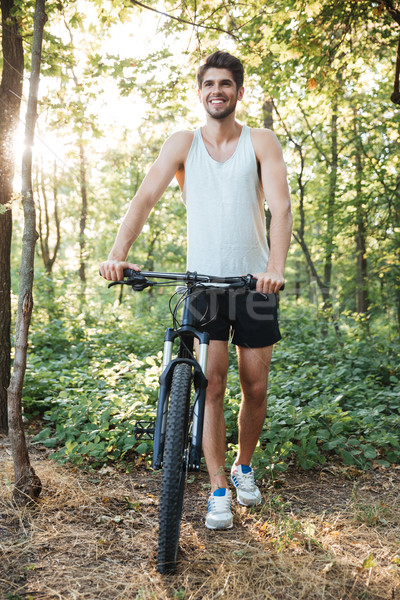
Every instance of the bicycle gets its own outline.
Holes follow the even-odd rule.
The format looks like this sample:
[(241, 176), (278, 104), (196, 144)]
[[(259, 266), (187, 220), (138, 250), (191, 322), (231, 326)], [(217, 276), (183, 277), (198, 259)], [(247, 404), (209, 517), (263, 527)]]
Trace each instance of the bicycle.
[[(250, 275), (224, 278), (199, 274), (195, 272), (175, 273), (140, 271), (124, 269), (124, 280), (111, 282), (108, 287), (116, 285), (130, 285), (134, 291), (141, 291), (150, 286), (176, 285), (176, 282), (183, 282), (186, 286), (174, 309), (170, 308), (173, 319), (173, 327), (167, 328), (164, 339), (163, 355), (155, 425), (154, 422), (137, 422), (135, 429), (136, 439), (150, 438), (154, 440), (152, 465), (154, 469), (162, 469), (161, 493), (159, 507), (159, 526), (157, 560), (157, 569), (161, 574), (172, 573), (176, 570), (185, 483), (188, 470), (200, 471), (205, 401), (207, 383), (206, 374), (209, 334), (197, 330), (200, 318), (196, 309), (196, 290), (209, 288), (216, 284), (222, 284), (228, 290), (255, 290), (257, 280)], [(176, 358), (173, 358), (173, 344), (178, 338), (180, 342)], [(194, 355), (194, 339), (199, 341), (197, 359)], [(178, 323), (177, 312), (182, 307), (182, 320)], [(195, 390), (192, 395), (192, 384)]]

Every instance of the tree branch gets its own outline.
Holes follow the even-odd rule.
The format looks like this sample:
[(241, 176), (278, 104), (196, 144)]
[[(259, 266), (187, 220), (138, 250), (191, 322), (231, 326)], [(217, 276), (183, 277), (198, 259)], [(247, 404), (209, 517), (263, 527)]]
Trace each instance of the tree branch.
[(317, 150), (321, 155), (324, 159), (326, 163), (330, 166), (332, 161), (329, 158), (323, 149), (317, 141), (314, 135), (313, 129), (309, 123), (307, 116), (300, 102), (299, 101), (298, 106), (301, 112), (309, 130), (310, 136)]
[(395, 22), (396, 21), (400, 26), (400, 10), (394, 7), (393, 2), (392, 0), (382, 0), (383, 4), (386, 6), (387, 10)]
[(159, 10), (144, 4), (138, 0), (130, 0), (132, 4), (136, 5), (147, 10), (151, 11), (183, 24), (189, 25), (196, 28), (201, 28), (209, 30), (218, 31), (226, 34), (238, 41), (238, 37), (230, 30), (227, 30), (221, 27), (208, 25), (201, 23), (184, 19)]

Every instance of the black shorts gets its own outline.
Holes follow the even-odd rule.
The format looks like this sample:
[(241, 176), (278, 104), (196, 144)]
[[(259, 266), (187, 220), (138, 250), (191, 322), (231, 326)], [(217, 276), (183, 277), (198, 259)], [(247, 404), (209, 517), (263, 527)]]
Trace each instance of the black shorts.
[(232, 343), (239, 346), (254, 348), (270, 346), (277, 342), (281, 339), (278, 322), (278, 294), (267, 295), (252, 291), (248, 292), (231, 290), (224, 290), (222, 287), (196, 291), (197, 301), (196, 311), (200, 318), (199, 331), (208, 331), (211, 340), (217, 340), (228, 341), (230, 334)]

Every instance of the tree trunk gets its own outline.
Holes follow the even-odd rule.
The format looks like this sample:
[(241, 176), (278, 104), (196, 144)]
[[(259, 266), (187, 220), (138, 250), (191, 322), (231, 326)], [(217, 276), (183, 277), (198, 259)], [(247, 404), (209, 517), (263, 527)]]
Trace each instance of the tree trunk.
[[(263, 116), (263, 120), (264, 128), (269, 129), (273, 131), (274, 127), (273, 115), (274, 103), (269, 99), (265, 99), (265, 100), (262, 106)], [(264, 212), (266, 227), (268, 245), (270, 246), (270, 234), (271, 214), (268, 208), (264, 207)]]
[(324, 281), (327, 290), (329, 290), (329, 294), (325, 300), (324, 309), (331, 308), (332, 301), (331, 297), (332, 261), (334, 242), (334, 226), (335, 208), (338, 162), (337, 133), (337, 101), (335, 98), (333, 102), (331, 120), (331, 156), (329, 178), (326, 233), (325, 246)]
[(391, 101), (397, 105), (400, 105), (400, 35), (399, 37), (397, 50), (396, 61), (395, 75), (394, 86), (394, 90), (391, 96)]
[(273, 131), (274, 127), (273, 114), (273, 110), (274, 106), (273, 102), (269, 99), (265, 99), (265, 100), (262, 107), (263, 111), (263, 120), (264, 128), (269, 129)]
[[(369, 308), (368, 289), (367, 256), (366, 258), (366, 228), (365, 217), (366, 209), (363, 203), (363, 194), (362, 190), (363, 176), (363, 168), (361, 150), (356, 141), (355, 155), (356, 177), (355, 185), (356, 193), (355, 203), (356, 207), (356, 279), (357, 283), (356, 294), (356, 307), (357, 313), (362, 314), (367, 313)], [(359, 134), (357, 124), (357, 112), (354, 108), (354, 126), (355, 138), (357, 141)]]
[(80, 178), (81, 198), (82, 202), (81, 204), (80, 227), (79, 239), (80, 253), (80, 261), (79, 276), (84, 285), (86, 281), (86, 262), (85, 247), (86, 243), (85, 238), (85, 233), (87, 217), (87, 194), (86, 171), (86, 160), (84, 146), (81, 140), (79, 144), (80, 168)]
[(397, 312), (397, 321), (399, 337), (400, 337), (400, 287), (396, 290), (396, 294)]
[(357, 263), (357, 281), (356, 304), (358, 314), (363, 314), (367, 313), (369, 308), (368, 291), (368, 282), (367, 278), (368, 276), (366, 250), (366, 230), (362, 206), (357, 206), (357, 222), (356, 241)]
[(324, 304), (325, 305), (330, 301), (329, 290), (325, 285), (318, 273), (314, 262), (311, 256), (305, 237), (305, 209), (304, 205), (305, 195), (305, 186), (303, 182), (304, 162), (304, 158), (301, 146), (296, 143), (296, 149), (299, 153), (301, 163), (301, 167), (297, 177), (298, 181), (299, 195), (299, 204), (300, 224), (297, 230), (293, 231), (293, 236), (299, 244), (302, 249), (304, 254), (313, 279), (315, 280), (321, 292)]
[[(57, 168), (55, 159), (53, 174), (53, 193), (54, 219), (56, 231), (56, 239), (53, 251), (51, 256), (49, 243), (50, 235), (50, 219), (46, 188), (44, 179), (43, 164), (40, 175), (38, 173), (38, 181), (40, 177), (40, 188), (43, 201), (43, 209), (40, 200), (38, 201), (39, 217), (39, 233), (41, 252), (45, 269), (48, 275), (51, 275), (53, 266), (56, 259), (60, 243), (60, 224), (58, 212), (58, 200), (57, 177)], [(38, 184), (38, 192), (39, 190), (39, 182)]]
[(20, 505), (26, 504), (40, 495), (41, 483), (30, 464), (22, 420), (22, 393), (27, 357), (28, 335), (33, 305), (32, 289), (33, 285), (35, 242), (37, 238), (35, 218), (35, 209), (32, 184), (32, 150), (36, 120), (42, 44), (44, 25), (47, 19), (45, 11), (45, 0), (36, 0), (32, 46), (32, 60), (25, 130), (25, 148), (22, 160), (22, 198), (24, 213), (24, 227), (19, 286), (19, 296), (15, 340), (15, 360), (10, 385), (8, 389), (8, 410), (10, 441), (14, 465), (15, 484), (13, 496), (14, 501)]
[(7, 414), (7, 390), (10, 380), (10, 372), (11, 362), (10, 358), (11, 346), (10, 336), (11, 320), (11, 305), (10, 292), (11, 288), (10, 267), (10, 255), (12, 228), (12, 217), (11, 206), (13, 191), (13, 183), (15, 164), (13, 149), (13, 138), (19, 118), (23, 79), (24, 61), (22, 41), (16, 16), (11, 14), (14, 7), (14, 0), (1, 0), (2, 24), (2, 43), (3, 65), (0, 87), (0, 432), (8, 433)]

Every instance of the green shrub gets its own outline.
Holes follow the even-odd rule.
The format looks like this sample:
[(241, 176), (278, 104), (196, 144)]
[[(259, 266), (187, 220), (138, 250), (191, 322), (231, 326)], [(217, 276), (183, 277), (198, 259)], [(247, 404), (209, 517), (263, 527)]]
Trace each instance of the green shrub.
[[(283, 340), (274, 349), (270, 375), (267, 418), (253, 461), (259, 474), (283, 471), (293, 459), (304, 470), (323, 463), (333, 454), (344, 463), (366, 469), (375, 461), (384, 466), (400, 460), (400, 346), (398, 340), (391, 340), (379, 322), (368, 329), (349, 315), (339, 321), (339, 335), (331, 323), (308, 307), (292, 305), (287, 301), (282, 317)], [(90, 314), (36, 323), (31, 339), (32, 346), (26, 380), (24, 401), (26, 413), (43, 412), (48, 425), (35, 440), (55, 449), (53, 457), (79, 463), (90, 460), (98, 464), (110, 459), (122, 459), (131, 449), (144, 456), (151, 451), (151, 442), (135, 442), (133, 431), (135, 420), (151, 420), (155, 413), (163, 333), (169, 322), (165, 298), (143, 300), (143, 294), (140, 301), (133, 300), (135, 311), (141, 313), (133, 317), (128, 303), (104, 308), (98, 321)], [(224, 410), (227, 426), (228, 458), (233, 460), (237, 447), (237, 418), (240, 402), (240, 392), (235, 351), (231, 348), (226, 399)]]

